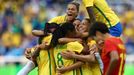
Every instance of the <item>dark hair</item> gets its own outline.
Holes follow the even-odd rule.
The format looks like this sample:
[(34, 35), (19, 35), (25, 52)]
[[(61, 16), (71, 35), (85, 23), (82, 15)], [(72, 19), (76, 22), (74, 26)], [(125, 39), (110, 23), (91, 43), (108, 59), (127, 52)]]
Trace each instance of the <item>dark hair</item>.
[(61, 26), (56, 23), (46, 23), (44, 29), (45, 30), (43, 30), (45, 35), (40, 36), (39, 39), (38, 43), (41, 44), (43, 39), (46, 35), (48, 33), (53, 33), (49, 30), (52, 28), (56, 28), (56, 29)]
[(46, 23), (44, 29), (44, 33), (53, 33), (49, 30), (52, 28), (56, 28), (56, 30), (59, 26), (60, 28), (60, 25), (56, 23)]
[(71, 23), (67, 22), (68, 23), (63, 23), (62, 26), (61, 26), (58, 28), (53, 32), (53, 36), (50, 44), (50, 47), (55, 47), (58, 43), (58, 39), (61, 38), (65, 37), (66, 35), (66, 33), (67, 35), (69, 31), (74, 31), (75, 30), (75, 26)]
[(86, 20), (90, 23), (91, 23), (91, 20), (88, 18), (83, 19)]
[(109, 30), (106, 24), (101, 22), (98, 22), (94, 23), (91, 27), (89, 31), (89, 35), (90, 37), (95, 36), (96, 36), (96, 31), (98, 31), (104, 34), (107, 33), (109, 33)]
[(80, 4), (74, 1), (69, 3), (70, 4), (72, 4), (76, 6), (78, 13), (79, 11)]
[(77, 20), (81, 21), (82, 20), (78, 18), (74, 19)]

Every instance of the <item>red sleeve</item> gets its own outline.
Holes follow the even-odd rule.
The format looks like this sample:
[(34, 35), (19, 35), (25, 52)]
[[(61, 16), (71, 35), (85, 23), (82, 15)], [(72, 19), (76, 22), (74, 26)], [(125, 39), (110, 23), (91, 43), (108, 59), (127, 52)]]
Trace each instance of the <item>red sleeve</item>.
[[(106, 53), (111, 53), (109, 52), (113, 51), (117, 50), (117, 46), (110, 40), (106, 40), (105, 43), (104, 48)], [(113, 41), (114, 41), (114, 40), (113, 39)]]

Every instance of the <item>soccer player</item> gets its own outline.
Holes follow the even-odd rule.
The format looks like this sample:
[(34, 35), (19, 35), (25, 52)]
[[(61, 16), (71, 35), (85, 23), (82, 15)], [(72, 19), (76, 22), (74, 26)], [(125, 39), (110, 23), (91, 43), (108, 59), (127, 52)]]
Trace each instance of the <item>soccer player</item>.
[(94, 22), (99, 21), (105, 23), (109, 29), (111, 35), (118, 37), (121, 35), (122, 31), (122, 26), (118, 17), (117, 16), (108, 5), (106, 1), (107, 0), (82, 0), (84, 5), (85, 5), (86, 8), (92, 23), (96, 23)]
[[(45, 75), (43, 74), (48, 75), (55, 75), (56, 74), (55, 69), (56, 71), (55, 64), (53, 54), (53, 49), (47, 50), (42, 49), (40, 50), (39, 51), (39, 56), (35, 56), (37, 57), (36, 62), (37, 60), (38, 70), (38, 74), (41, 75)], [(46, 30), (44, 31), (45, 32), (43, 33), (48, 35), (39, 39), (39, 44), (44, 44), (42, 45), (46, 44), (44, 45), (49, 45), (51, 41), (52, 37), (52, 33), (59, 27), (59, 25), (55, 23), (50, 23), (49, 25), (49, 22), (47, 26), (46, 24)]]
[[(57, 69), (58, 68), (59, 68), (63, 66), (66, 67), (74, 64), (75, 62), (75, 60), (67, 60), (63, 58), (61, 58), (63, 57), (59, 54), (64, 51), (69, 50), (73, 51), (75, 53), (81, 53), (81, 52), (83, 49), (83, 47), (78, 41), (66, 43), (67, 44), (60, 44), (58, 43), (58, 39), (61, 38), (65, 37), (70, 38), (75, 37), (76, 31), (75, 30), (75, 26), (71, 23), (65, 23), (59, 28), (61, 29), (55, 29), (57, 30), (53, 33), (53, 37), (50, 44), (52, 48), (53, 46), (54, 50), (54, 55)], [(63, 73), (63, 75), (78, 75), (76, 73), (76, 69), (74, 70), (69, 70)], [(58, 74), (58, 71), (57, 72)]]
[(95, 40), (100, 40), (104, 41), (104, 44), (102, 48), (101, 55), (102, 60), (104, 64), (104, 74), (102, 75), (123, 75), (124, 71), (125, 60), (126, 54), (126, 50), (124, 45), (121, 39), (113, 36), (111, 35), (110, 34), (108, 27), (107, 28), (106, 24), (100, 22), (96, 22), (91, 28), (89, 32), (89, 36), (92, 37), (94, 37)]
[[(78, 74), (80, 75), (84, 74), (82, 75), (101, 75), (101, 73), (100, 69), (99, 64), (96, 59), (98, 59), (98, 58), (99, 54), (98, 53), (97, 57), (95, 57), (97, 52), (94, 53), (96, 54), (92, 54), (91, 51), (89, 54), (89, 52), (86, 48), (87, 45), (84, 45), (84, 44), (87, 44), (85, 43), (84, 42), (83, 40), (83, 42), (84, 48), (85, 46), (85, 48), (84, 52), (80, 55), (79, 54), (75, 54), (70, 51), (65, 51), (60, 54), (64, 57), (62, 58), (67, 58), (80, 60), (84, 62), (85, 62), (81, 67), (80, 69), (79, 67)], [(89, 29), (88, 29), (90, 25), (90, 19), (86, 18), (82, 21), (82, 22), (80, 26), (80, 30), (79, 28), (80, 32), (85, 33), (83, 32), (88, 32)], [(91, 42), (88, 40), (84, 40), (86, 41), (87, 41), (88, 47), (89, 46), (90, 46), (95, 43), (91, 41)], [(66, 68), (67, 67), (63, 68), (62, 68), (58, 70), (62, 71), (62, 69), (65, 70)], [(99, 58), (100, 61), (102, 59), (100, 58)], [(77, 69), (75, 67), (72, 68)], [(101, 63), (102, 65), (102, 62)]]
[[(38, 66), (38, 75), (45, 75), (43, 74), (48, 75), (55, 75), (55, 66), (53, 61), (54, 61), (52, 50), (39, 50), (36, 55), (35, 54), (33, 59), (33, 56), (30, 55), (28, 55), (28, 57), (30, 60), (24, 67), (17, 75), (26, 75), (33, 69), (37, 66)], [(38, 30), (34, 30), (33, 33), (35, 36), (39, 37), (39, 44), (37, 48), (37, 46), (32, 48), (29, 48), (29, 51), (31, 51), (30, 53), (33, 55), (32, 53), (36, 52), (35, 51), (39, 46), (39, 45), (43, 43), (44, 44), (49, 45), (50, 41), (51, 41), (52, 35), (51, 33), (54, 32), (55, 29), (59, 27), (60, 26), (55, 23), (46, 23), (44, 30), (45, 31)], [(47, 59), (44, 59), (45, 58)]]
[[(54, 18), (49, 21), (49, 23), (53, 23), (54, 22), (58, 24), (60, 24), (66, 22), (73, 22), (77, 16), (79, 11), (79, 4), (74, 2), (72, 2), (68, 4), (67, 10), (67, 14), (63, 16), (59, 16)], [(29, 53), (28, 51), (32, 52), (31, 51), (31, 49), (29, 50), (25, 51), (25, 53), (26, 57), (30, 58)], [(36, 30), (33, 34), (37, 35), (35, 34), (39, 35), (37, 34), (41, 35), (40, 34), (42, 35), (43, 34), (42, 31), (38, 31), (37, 33)], [(42, 69), (43, 69), (43, 68), (42, 67)]]
[(60, 16), (53, 18), (48, 22), (50, 23), (54, 23), (52, 22), (63, 25), (61, 23), (69, 22), (73, 23), (73, 22), (76, 18), (79, 12), (79, 4), (75, 2), (70, 2), (72, 3), (69, 3), (66, 10), (66, 14), (62, 16)]

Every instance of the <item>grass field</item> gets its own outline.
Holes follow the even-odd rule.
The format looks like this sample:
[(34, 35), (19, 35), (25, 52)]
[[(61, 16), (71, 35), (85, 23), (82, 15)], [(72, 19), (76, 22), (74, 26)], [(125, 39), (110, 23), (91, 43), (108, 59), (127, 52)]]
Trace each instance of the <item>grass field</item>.
[[(22, 65), (18, 65), (11, 64), (4, 66), (0, 66), (0, 75), (16, 75), (18, 71), (22, 68)], [(134, 64), (126, 64), (125, 68), (125, 72), (124, 75), (134, 75)], [(31, 72), (30, 73), (29, 75), (37, 75), (37, 68), (36, 68)], [(45, 75), (45, 74), (44, 73), (44, 75)]]

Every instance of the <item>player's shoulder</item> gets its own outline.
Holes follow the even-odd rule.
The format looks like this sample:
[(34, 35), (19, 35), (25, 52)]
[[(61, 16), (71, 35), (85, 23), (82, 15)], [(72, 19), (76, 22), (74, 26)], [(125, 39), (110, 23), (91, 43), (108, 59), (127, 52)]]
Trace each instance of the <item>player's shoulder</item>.
[(67, 48), (74, 49), (78, 49), (76, 48), (80, 49), (83, 48), (82, 44), (81, 44), (77, 41), (73, 42), (71, 42), (67, 43)]
[(52, 18), (53, 19), (63, 18), (67, 15), (63, 15), (59, 16)]
[(105, 42), (106, 43), (117, 43), (123, 41), (119, 38), (121, 37), (110, 37), (106, 39)]
[(49, 22), (49, 23), (56, 22), (57, 24), (58, 21), (66, 18), (66, 15), (61, 15), (63, 16), (59, 16), (52, 18)]

